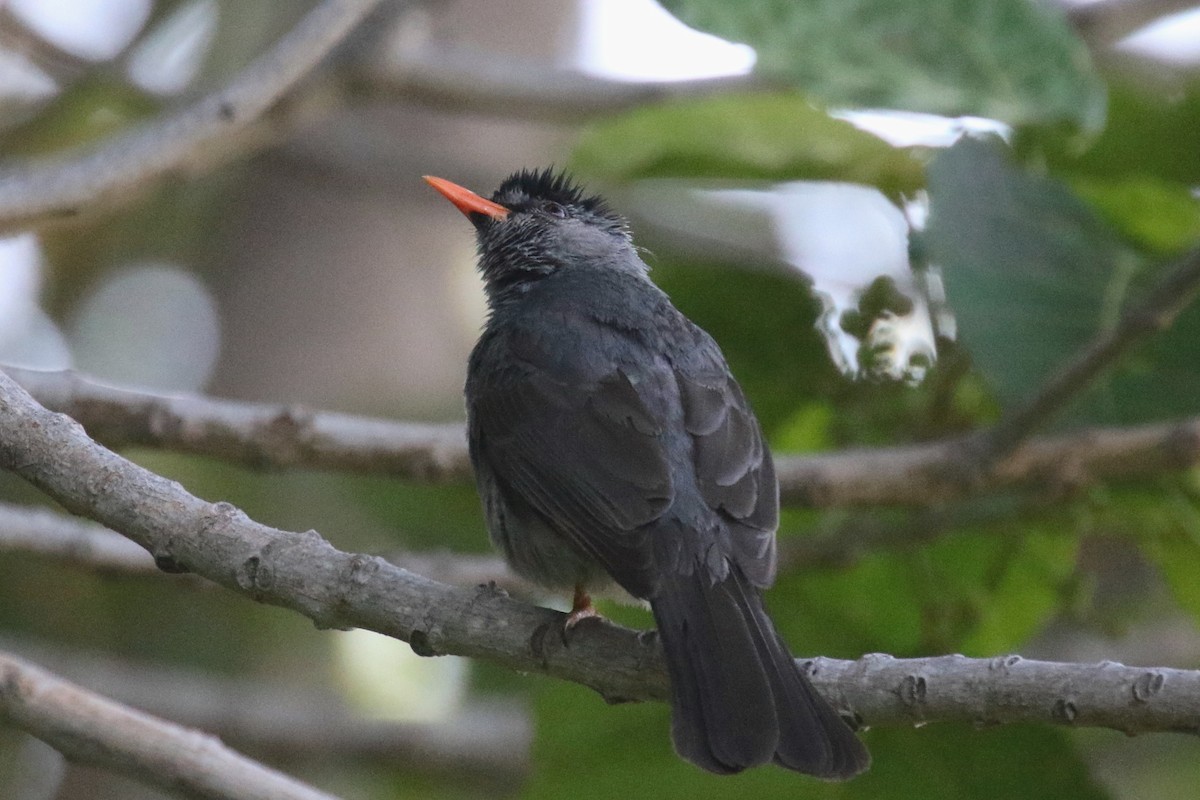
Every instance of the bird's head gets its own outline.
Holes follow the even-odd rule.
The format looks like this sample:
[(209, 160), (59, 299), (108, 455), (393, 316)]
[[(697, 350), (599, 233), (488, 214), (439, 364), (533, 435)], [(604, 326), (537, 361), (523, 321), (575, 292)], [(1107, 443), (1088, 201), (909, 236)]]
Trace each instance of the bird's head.
[(626, 220), (611, 210), (601, 197), (588, 195), (565, 174), (546, 169), (518, 171), (506, 179), (489, 200), (445, 179), (426, 176), (425, 180), (450, 201), (476, 225), (480, 267), (490, 296), (529, 285), (562, 269), (583, 268), (629, 268), (634, 264), (644, 270), (634, 251)]

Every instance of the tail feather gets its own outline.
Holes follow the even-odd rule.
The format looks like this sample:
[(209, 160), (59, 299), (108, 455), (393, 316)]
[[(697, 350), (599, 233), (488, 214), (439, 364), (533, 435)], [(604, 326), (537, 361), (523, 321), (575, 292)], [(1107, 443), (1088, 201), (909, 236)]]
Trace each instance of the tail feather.
[(671, 673), (673, 697), (673, 738), (680, 756), (716, 773), (734, 773), (750, 765), (768, 762), (774, 753), (778, 732), (770, 687), (755, 644), (737, 606), (718, 584), (709, 591), (687, 592), (667, 592), (652, 602)]
[(672, 685), (673, 741), (680, 756), (710, 771), (727, 774), (772, 761), (790, 769), (828, 779), (847, 779), (865, 770), (871, 760), (864, 746), (799, 670), (766, 613), (758, 592), (733, 564), (724, 578), (716, 581), (702, 568), (665, 578), (651, 603), (665, 652)]

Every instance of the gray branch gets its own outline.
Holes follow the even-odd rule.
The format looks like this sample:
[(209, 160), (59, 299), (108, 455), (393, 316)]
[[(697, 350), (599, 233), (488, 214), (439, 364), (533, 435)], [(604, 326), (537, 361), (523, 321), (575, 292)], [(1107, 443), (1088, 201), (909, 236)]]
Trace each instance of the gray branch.
[[(409, 481), (434, 484), (469, 481), (471, 476), (463, 426), (397, 422), (281, 405), (242, 403), (188, 395), (167, 397), (105, 386), (72, 372), (39, 372), (6, 367), (5, 371), (48, 408), (68, 414), (80, 422), (94, 439), (112, 448), (140, 445), (211, 457), (257, 469), (311, 468), (390, 476)], [(815, 508), (882, 506), (929, 506), (984, 490), (1028, 486), (1061, 494), (1101, 480), (1127, 480), (1189, 468), (1200, 462), (1200, 416), (1181, 421), (1124, 428), (1098, 428), (1028, 441), (994, 464), (989, 472), (974, 483), (964, 480), (963, 459), (977, 439), (959, 438), (932, 443), (798, 456), (782, 455), (776, 460), (782, 497), (786, 504)]]
[(338, 694), (253, 680), (224, 678), (180, 668), (141, 663), (31, 641), (2, 639), (0, 648), (44, 667), (99, 694), (167, 720), (219, 736), (221, 740), (259, 755), (271, 754), (294, 761), (369, 759), (403, 771), (457, 781), (516, 784), (528, 770), (532, 728), (528, 711), (511, 703), (472, 703), (437, 722), (418, 722), (384, 719), (366, 719), (355, 713)]
[[(152, 553), (161, 568), (192, 571), (258, 601), (293, 609), (323, 627), (360, 627), (403, 639), (422, 655), (452, 654), (485, 659), (519, 671), (549, 675), (589, 686), (611, 701), (664, 699), (667, 677), (655, 638), (607, 623), (578, 628), (568, 647), (557, 633), (564, 619), (562, 614), (517, 602), (493, 587), (465, 590), (430, 581), (377, 558), (339, 552), (314, 531), (291, 533), (260, 525), (227, 503), (210, 503), (190, 495), (179, 484), (156, 475), (93, 443), (71, 418), (45, 410), (8, 377), (0, 373), (0, 467), (16, 472), (72, 511), (119, 530)], [(975, 660), (958, 657), (904, 660), (872, 655), (854, 662), (816, 659), (809, 665), (817, 688), (865, 725), (905, 724), (916, 721), (1033, 722), (1111, 727), (1124, 731), (1200, 731), (1200, 671), (1023, 661), (1016, 659)]]
[(1186, 469), (1200, 462), (1200, 416), (1178, 421), (1127, 427), (1090, 428), (1067, 434), (1032, 439), (1018, 446), (971, 481), (961, 467), (979, 440), (972, 436), (921, 444), (885, 448), (859, 449), (806, 456), (783, 456), (776, 463), (784, 503), (815, 508), (858, 506), (931, 506), (982, 491), (1029, 486), (1056, 497), (1103, 480), (1127, 481)]
[(85, 152), (67, 154), (54, 160), (24, 163), (0, 169), (0, 231), (17, 229), (41, 220), (69, 217), (79, 214), (85, 206), (106, 200), (175, 171), (206, 148), (221, 147), (226, 139), (259, 118), (307, 74), (378, 4), (379, 0), (324, 0), (269, 50), (223, 88), (182, 109), (104, 141)]
[[(124, 536), (99, 524), (46, 509), (0, 503), (0, 553), (24, 554), (53, 559), (61, 563), (107, 574), (130, 576), (165, 576), (147, 551)], [(387, 560), (412, 572), (440, 582), (462, 587), (473, 587), (488, 584), (525, 596), (537, 596), (537, 589), (510, 571), (498, 555), (457, 553), (447, 551), (407, 552), (386, 553)], [(181, 575), (174, 578), (197, 578), (190, 583), (211, 586), (196, 576)]]
[(396, 422), (331, 412), (317, 412), (299, 406), (244, 403), (187, 395), (163, 396), (105, 386), (72, 372), (41, 372), (4, 367), (5, 371), (34, 393), (46, 407), (69, 414), (86, 426), (94, 439), (113, 447), (144, 445), (183, 453), (213, 457), (255, 469), (311, 468), (393, 476), (421, 483), (461, 483), (471, 478), (463, 426)]
[(187, 797), (217, 800), (332, 800), (332, 796), (314, 789), (232, 751), (214, 737), (164, 721), (89, 692), (19, 658), (0, 652), (0, 718), (43, 740), (70, 759), (120, 772), (143, 782)]
[(149, 553), (130, 540), (98, 524), (44, 509), (0, 504), (0, 552), (34, 554), (99, 571), (133, 575), (161, 574)]
[(877, 720), (915, 724), (934, 721), (956, 721), (978, 726), (1030, 722), (1082, 727), (1104, 727), (1132, 734), (1153, 731), (1200, 734), (1200, 671), (1150, 667), (1132, 667), (1112, 662), (1081, 664), (1029, 660), (1013, 655), (983, 660), (956, 655), (917, 659), (898, 659), (874, 653), (851, 662), (820, 658), (809, 661), (816, 684), (826, 688), (870, 725)]

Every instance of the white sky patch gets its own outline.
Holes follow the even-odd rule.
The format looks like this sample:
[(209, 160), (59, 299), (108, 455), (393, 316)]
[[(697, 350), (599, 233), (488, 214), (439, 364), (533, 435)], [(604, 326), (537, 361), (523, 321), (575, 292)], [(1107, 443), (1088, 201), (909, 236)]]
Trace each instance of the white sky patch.
[(57, 93), (58, 87), (55, 81), (44, 71), (32, 62), (23, 54), (0, 48), (0, 104), (7, 102), (11, 98), (19, 101), (34, 102), (48, 99)]
[(841, 328), (842, 314), (856, 310), (860, 293), (877, 277), (886, 276), (915, 304), (912, 313), (902, 317), (891, 314), (875, 323), (868, 336), (887, 361), (886, 373), (890, 378), (921, 380), (923, 370), (910, 374), (916, 356), (927, 365), (935, 361), (936, 347), (928, 308), (921, 292), (916, 289), (908, 257), (908, 224), (903, 213), (876, 189), (859, 185), (827, 182), (795, 182), (776, 185), (771, 191), (743, 190), (721, 190), (706, 192), (716, 201), (744, 207), (756, 207), (772, 218), (783, 260), (812, 278), (814, 291), (823, 298), (826, 308), (819, 324), (828, 341), (831, 356), (840, 369), (849, 374), (862, 374), (858, 353), (862, 343)]
[(734, 43), (689, 28), (652, 0), (589, 0), (579, 5), (580, 23), (574, 57), (576, 66), (583, 72), (621, 81), (671, 81), (746, 74), (752, 70), (756, 57), (754, 50), (747, 45)]
[(333, 640), (341, 668), (338, 672), (344, 691), (358, 711), (371, 718), (434, 722), (445, 720), (461, 708), (469, 676), (469, 663), (467, 659), (451, 656), (428, 658), (417, 656), (406, 643), (362, 629), (354, 629), (340, 634)]
[(1000, 121), (972, 116), (948, 117), (932, 114), (898, 110), (870, 109), (866, 110), (839, 110), (831, 112), (831, 116), (845, 120), (860, 129), (879, 137), (896, 147), (924, 146), (931, 147), (948, 147), (964, 135), (995, 134), (1009, 142), (1013, 128)]
[[(798, 272), (807, 276), (824, 309), (816, 327), (825, 337), (832, 362), (847, 375), (859, 377), (869, 374), (917, 383), (936, 358), (935, 336), (925, 291), (926, 285), (910, 267), (908, 247), (909, 225), (904, 212), (873, 187), (836, 182), (790, 182), (755, 188), (705, 188), (689, 181), (659, 179), (639, 181), (623, 200), (624, 206), (666, 238), (689, 242), (684, 246), (709, 257)], [(895, 289), (912, 303), (910, 314), (887, 311), (869, 322), (865, 342), (841, 328), (844, 313), (858, 310), (862, 292), (880, 277), (889, 278)], [(870, 351), (869, 363), (864, 363), (863, 351)]]
[(35, 235), (28, 233), (0, 239), (0, 353), (4, 348), (5, 344), (14, 341), (23, 335), (37, 306), (37, 299), (40, 288), (41, 262), (40, 245)]
[(217, 29), (218, 8), (214, 0), (195, 0), (176, 9), (152, 29), (133, 49), (128, 59), (128, 73), (131, 80), (146, 91), (162, 95), (176, 94), (186, 88), (196, 76), (213, 41)]
[(1200, 64), (1200, 7), (1191, 10), (1167, 16), (1154, 22), (1123, 40), (1117, 47), (1122, 50), (1158, 60), (1181, 65), (1191, 65)]
[(39, 240), (31, 232), (10, 237), (0, 238), (0, 362), (31, 368), (46, 369), (62, 369), (70, 366), (71, 358), (65, 340), (55, 325), (38, 305), (42, 271), (42, 259)]
[(194, 391), (202, 388), (214, 369), (219, 352), (219, 321), (216, 304), (209, 290), (189, 272), (172, 264), (147, 263), (124, 268), (107, 277), (103, 283), (81, 303), (72, 325), (72, 342), (79, 368), (98, 376), (116, 382), (165, 390)]
[(5, 0), (9, 11), (29, 28), (50, 43), (64, 51), (90, 61), (105, 61), (115, 57), (129, 45), (144, 25), (152, 9), (152, 0)]

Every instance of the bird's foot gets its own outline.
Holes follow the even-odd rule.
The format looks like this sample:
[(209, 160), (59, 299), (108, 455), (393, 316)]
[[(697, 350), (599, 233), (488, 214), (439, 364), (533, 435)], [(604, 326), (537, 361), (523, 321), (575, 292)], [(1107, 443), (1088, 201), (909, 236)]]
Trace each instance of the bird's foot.
[(588, 593), (580, 587), (577, 586), (575, 590), (572, 609), (567, 615), (562, 628), (562, 636), (564, 644), (569, 644), (569, 639), (575, 627), (585, 620), (593, 619), (601, 621), (605, 618), (595, 609)]

